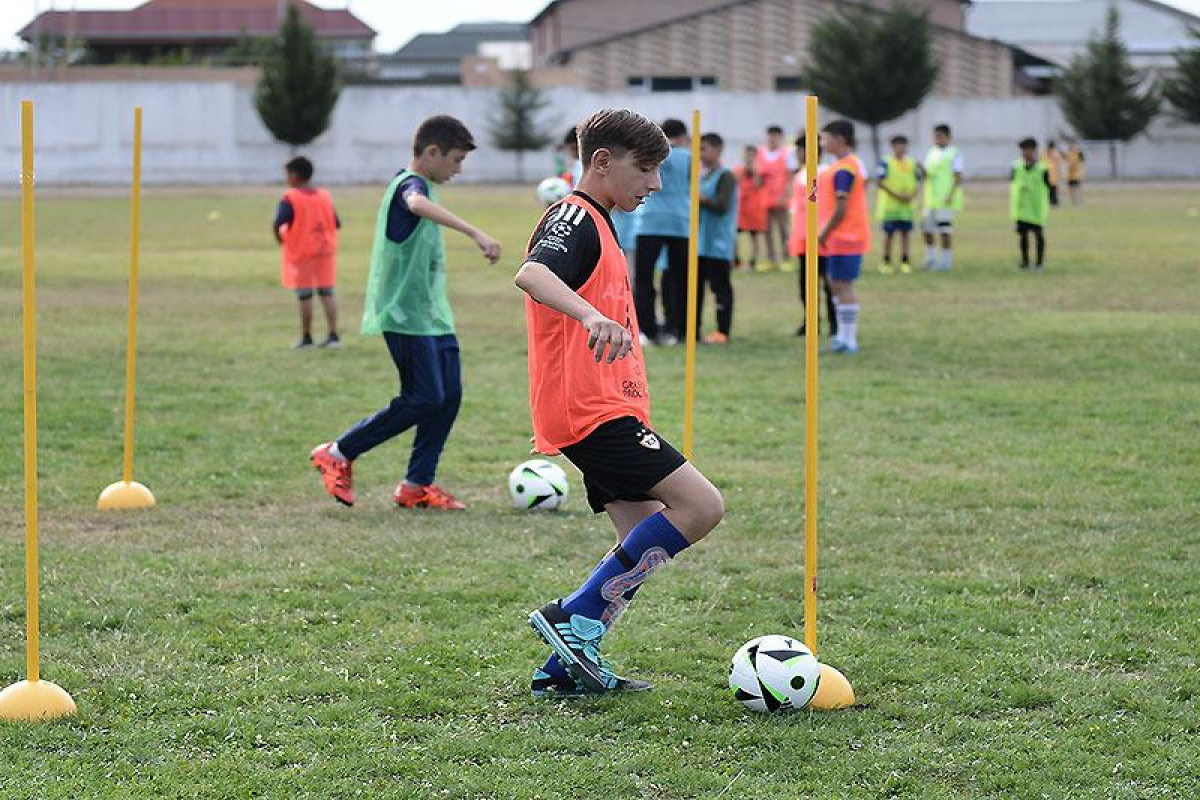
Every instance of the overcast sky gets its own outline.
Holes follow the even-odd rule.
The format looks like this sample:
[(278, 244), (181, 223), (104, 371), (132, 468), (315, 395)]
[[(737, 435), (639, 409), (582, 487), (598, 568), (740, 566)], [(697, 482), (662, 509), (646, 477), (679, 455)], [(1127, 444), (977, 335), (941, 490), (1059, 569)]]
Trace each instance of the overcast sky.
[[(329, 8), (347, 7), (379, 32), (374, 47), (383, 52), (393, 51), (418, 33), (444, 31), (463, 21), (527, 21), (548, 4), (549, 0), (438, 0), (434, 2), (410, 2), (406, 0), (315, 0), (316, 5)], [(0, 0), (0, 49), (13, 50), (22, 47), (15, 33), (32, 19), (38, 10), (103, 9), (128, 9), (141, 4), (145, 0)], [(1200, 15), (1200, 0), (1169, 0), (1172, 4)]]

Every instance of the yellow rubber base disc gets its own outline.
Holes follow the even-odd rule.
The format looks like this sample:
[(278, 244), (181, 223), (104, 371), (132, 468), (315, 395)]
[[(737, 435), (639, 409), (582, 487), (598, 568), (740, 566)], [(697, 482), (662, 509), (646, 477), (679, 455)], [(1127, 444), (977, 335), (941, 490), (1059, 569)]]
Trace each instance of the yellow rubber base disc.
[(154, 497), (148, 488), (137, 482), (128, 482), (120, 481), (107, 486), (100, 495), (96, 507), (101, 510), (118, 509), (139, 509), (155, 507), (156, 502)]
[(816, 710), (837, 710), (852, 706), (855, 702), (855, 695), (853, 689), (848, 681), (840, 671), (826, 664), (821, 664), (821, 676), (817, 691), (808, 706)]
[(0, 719), (12, 721), (25, 721), (34, 722), (51, 720), (75, 714), (77, 710), (75, 703), (69, 694), (56, 684), (46, 681), (26, 681), (13, 684), (0, 692)]

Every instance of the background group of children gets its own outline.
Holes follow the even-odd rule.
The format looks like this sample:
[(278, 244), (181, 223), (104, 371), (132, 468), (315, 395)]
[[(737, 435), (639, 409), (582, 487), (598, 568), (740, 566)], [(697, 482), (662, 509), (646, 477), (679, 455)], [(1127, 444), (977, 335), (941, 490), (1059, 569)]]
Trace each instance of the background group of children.
[[(418, 130), (414, 159), (388, 186), (377, 219), (362, 332), (383, 335), (403, 389), (387, 407), (359, 422), (338, 439), (313, 451), (331, 494), (346, 505), (354, 503), (349, 464), (360, 454), (414, 426), (418, 431), (408, 475), (394, 493), (398, 505), (462, 508), (461, 502), (432, 483), (437, 460), (456, 415), (461, 392), (453, 316), (448, 302), (441, 226), (471, 237), (491, 263), (499, 259), (498, 242), (446, 210), (436, 199), (436, 186), (456, 174), (474, 143), (462, 123), (445, 116), (428, 119)], [(700, 138), (699, 312), (707, 290), (714, 294), (717, 328), (700, 339), (712, 345), (729, 342), (735, 297), (730, 273), (738, 263), (738, 232), (750, 234), (750, 268), (803, 270), (807, 181), (803, 170), (804, 138), (788, 148), (779, 126), (770, 126), (763, 146), (744, 148), (740, 164), (731, 169), (723, 164), (723, 137), (710, 131)], [(660, 126), (670, 148), (658, 168), (659, 184), (630, 211), (612, 207), (609, 222), (626, 260), (641, 344), (673, 345), (686, 337), (686, 280), (689, 214), (690, 137), (683, 122), (669, 118)], [(819, 273), (825, 293), (831, 352), (856, 353), (859, 304), (855, 288), (872, 237), (866, 190), (872, 179), (857, 154), (854, 125), (837, 119), (822, 130), (817, 185)], [(953, 221), (962, 204), (963, 161), (947, 125), (934, 127), (934, 143), (919, 165), (909, 156), (907, 138), (895, 135), (873, 175), (878, 187), (875, 217), (885, 237), (879, 271), (892, 274), (893, 239), (899, 238), (899, 272), (910, 273), (909, 236), (917, 222), (917, 196), (922, 196), (921, 228), (926, 246), (925, 269), (943, 271), (953, 267)], [(312, 348), (313, 296), (320, 299), (329, 329), (321, 347), (340, 346), (335, 296), (337, 236), (341, 224), (328, 191), (313, 186), (313, 164), (301, 156), (284, 165), (288, 188), (277, 208), (272, 230), (282, 249), (282, 281), (298, 298), (302, 332), (296, 348)], [(1018, 235), (1022, 269), (1044, 268), (1046, 221), (1064, 175), (1074, 204), (1079, 204), (1084, 162), (1076, 143), (1060, 154), (1052, 141), (1041, 155), (1034, 139), (1024, 139), (1010, 173), (1010, 213)], [(583, 172), (574, 128), (564, 142), (575, 161), (565, 176), (576, 186)], [(758, 262), (760, 240), (767, 260)], [(416, 270), (400, 266), (417, 262), (424, 266)]]
[[(725, 344), (732, 333), (734, 298), (731, 269), (794, 271), (802, 266), (804, 246), (803, 136), (788, 147), (781, 127), (771, 125), (762, 145), (744, 147), (740, 163), (730, 169), (723, 164), (724, 139), (714, 132), (701, 137), (701, 211), (699, 245), (700, 312), (707, 292), (712, 291), (716, 309), (716, 330), (696, 333), (704, 344)], [(670, 118), (661, 124), (672, 149), (660, 168), (662, 187), (634, 214), (613, 210), (612, 221), (628, 260), (643, 344), (673, 345), (685, 339), (690, 138), (683, 122)], [(919, 164), (909, 154), (906, 136), (892, 136), (889, 154), (879, 161), (873, 177), (877, 185), (875, 217), (884, 236), (879, 271), (884, 274), (911, 273), (910, 236), (919, 218), (925, 245), (924, 270), (947, 271), (953, 266), (953, 219), (962, 206), (963, 161), (946, 124), (934, 128), (934, 143)], [(288, 188), (278, 207), (272, 230), (282, 249), (282, 284), (296, 292), (301, 326), (297, 348), (340, 346), (334, 293), (338, 220), (329, 192), (312, 186), (313, 164), (301, 156), (284, 165)], [(1043, 269), (1048, 209), (1058, 204), (1058, 188), (1065, 178), (1072, 204), (1079, 205), (1085, 165), (1078, 143), (1069, 140), (1065, 154), (1051, 140), (1040, 156), (1034, 139), (1019, 143), (1022, 154), (1010, 172), (1010, 214), (1018, 233), (1022, 269)], [(579, 180), (581, 169), (573, 127), (561, 143), (572, 163), (561, 174), (572, 186)], [(830, 335), (837, 341), (839, 325), (835, 296), (822, 258), (822, 285), (826, 288)], [(321, 301), (329, 330), (326, 339), (316, 346), (312, 334), (313, 296)], [(853, 158), (864, 186), (872, 180), (860, 158)], [(748, 259), (742, 259), (741, 237), (749, 243)], [(899, 239), (899, 262), (893, 262), (894, 240)]]

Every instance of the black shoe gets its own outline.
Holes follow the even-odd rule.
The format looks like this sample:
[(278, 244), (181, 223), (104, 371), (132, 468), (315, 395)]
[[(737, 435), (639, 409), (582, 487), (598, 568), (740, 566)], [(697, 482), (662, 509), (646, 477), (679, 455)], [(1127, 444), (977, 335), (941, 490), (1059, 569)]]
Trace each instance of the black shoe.
[(1027, 262), (1023, 262), (1018, 266), (1023, 270), (1029, 270), (1031, 265)]
[(312, 347), (314, 344), (313, 340), (310, 335), (305, 335), (291, 347), (296, 350)]
[(796, 337), (804, 337), (806, 334), (806, 326), (807, 325), (803, 324), (798, 327), (795, 333)]
[(337, 334), (331, 333), (318, 347), (330, 349), (339, 349), (341, 346), (340, 338)]
[[(588, 692), (601, 693), (617, 690), (623, 680), (615, 674), (607, 660), (600, 655), (599, 648), (606, 629), (603, 622), (576, 614), (570, 614), (561, 608), (560, 601), (552, 601), (529, 615), (529, 623), (551, 648), (568, 671)], [(626, 686), (634, 682), (625, 680)]]

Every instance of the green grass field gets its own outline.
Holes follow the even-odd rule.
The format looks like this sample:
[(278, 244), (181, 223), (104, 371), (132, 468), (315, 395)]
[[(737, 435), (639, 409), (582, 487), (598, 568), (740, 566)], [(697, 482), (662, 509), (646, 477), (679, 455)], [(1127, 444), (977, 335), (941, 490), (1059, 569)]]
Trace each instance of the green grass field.
[[(556, 705), (530, 700), (526, 681), (544, 651), (523, 620), (528, 610), (573, 588), (612, 540), (606, 520), (586, 513), (577, 472), (566, 513), (528, 517), (509, 508), (504, 478), (529, 448), (522, 303), (510, 280), (537, 212), (528, 188), (450, 187), (446, 203), (504, 241), (503, 264), (488, 268), (466, 240), (450, 234), (451, 282), (464, 352), (465, 402), (438, 478), (472, 506), (462, 515), (395, 511), (389, 497), (407, 462), (409, 434), (363, 457), (356, 472), (359, 506), (341, 509), (320, 492), (307, 450), (388, 401), (397, 381), (381, 341), (355, 336), (379, 188), (335, 191), (344, 228), (339, 291), (349, 334), (344, 351), (294, 353), (294, 301), (278, 285), (277, 253), (269, 232), (275, 189), (148, 191), (145, 201), (136, 475), (161, 503), (152, 513), (97, 513), (95, 495), (120, 475), (128, 209), (122, 194), (44, 191), (38, 205), (43, 675), (73, 692), (79, 716), (44, 726), (0, 724), (0, 798), (148, 797), (761, 798), (1189, 798), (1200, 796), (1200, 532), (1200, 286), (1197, 282), (1196, 185), (1089, 186), (1088, 206), (1054, 213), (1045, 275), (1020, 274), (1002, 186), (977, 186), (961, 223), (957, 268), (951, 275), (867, 276), (862, 283), (861, 356), (822, 359), (820, 654), (851, 678), (861, 703), (851, 711), (772, 718), (747, 715), (725, 687), (729, 656), (748, 637), (798, 631), (801, 564), (801, 357), (794, 275), (736, 275), (735, 342), (698, 353), (696, 463), (726, 493), (727, 521), (647, 585), (607, 645), (619, 668), (657, 683), (649, 695)], [(9, 196), (0, 206), (0, 298), (5, 320), (0, 382), (0, 685), (22, 677), (24, 665), (18, 204)], [(678, 443), (681, 437), (683, 349), (648, 353), (657, 428)]]

